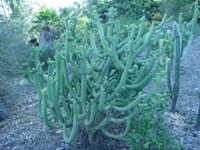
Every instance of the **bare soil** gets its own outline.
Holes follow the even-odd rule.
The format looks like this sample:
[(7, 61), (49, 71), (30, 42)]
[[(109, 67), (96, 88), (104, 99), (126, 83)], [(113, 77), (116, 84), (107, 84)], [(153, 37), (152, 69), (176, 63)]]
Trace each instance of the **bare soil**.
[[(48, 129), (40, 119), (37, 105), (38, 101), (38, 96), (34, 88), (27, 83), (23, 78), (19, 77), (12, 78), (0, 75), (0, 82), (1, 86), (0, 93), (0, 150), (71, 150), (109, 150), (124, 150), (128, 149), (125, 143), (116, 140), (108, 139), (102, 135), (101, 141), (97, 142), (96, 145), (90, 146), (88, 142), (83, 145), (78, 142), (85, 140), (84, 131), (80, 131), (79, 138), (76, 142), (71, 145), (66, 144), (62, 140), (62, 130)], [(166, 112), (167, 124), (172, 132), (177, 135), (176, 141), (184, 145), (184, 150), (200, 150), (200, 130), (194, 128), (196, 121), (200, 100), (196, 96), (194, 92), (194, 88), (200, 88), (200, 30), (198, 33), (188, 54), (181, 64), (181, 73), (180, 94), (177, 106), (177, 111), (174, 113)], [(100, 142), (104, 143), (103, 145), (99, 145)], [(165, 82), (163, 87), (166, 87)]]

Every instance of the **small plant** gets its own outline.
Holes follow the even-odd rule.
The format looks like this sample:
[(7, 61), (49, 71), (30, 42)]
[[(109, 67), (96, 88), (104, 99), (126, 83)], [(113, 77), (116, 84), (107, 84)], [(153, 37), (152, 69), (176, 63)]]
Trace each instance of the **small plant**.
[(5, 125), (5, 123), (0, 123), (0, 128), (4, 127)]
[[(199, 105), (198, 115), (196, 123), (196, 127), (199, 128), (200, 128), (200, 107)], [(200, 101), (200, 91), (197, 87), (195, 90), (195, 92), (196, 94)]]
[(163, 123), (165, 119), (164, 118), (162, 113), (158, 112), (145, 112), (138, 118), (134, 120), (134, 123), (132, 127), (133, 129), (132, 135), (129, 140), (130, 150), (178, 150), (180, 147), (180, 145), (175, 142), (174, 142), (172, 133), (169, 132), (166, 125)]

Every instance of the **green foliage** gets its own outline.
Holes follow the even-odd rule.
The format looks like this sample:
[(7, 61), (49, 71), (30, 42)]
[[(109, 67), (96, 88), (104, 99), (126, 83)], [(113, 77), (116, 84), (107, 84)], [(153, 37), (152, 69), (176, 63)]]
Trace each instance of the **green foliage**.
[(193, 3), (197, 0), (163, 0), (162, 5), (162, 6), (165, 11), (169, 16), (173, 16), (177, 22), (178, 20), (178, 18), (181, 11), (184, 15), (183, 15), (185, 20), (188, 21), (190, 21), (192, 19), (193, 11), (192, 7)]
[(29, 1), (25, 0), (2, 0), (1, 3), (2, 1), (6, 3), (3, 3), (7, 5), (6, 6), (5, 8), (9, 9), (6, 11), (9, 12), (9, 17), (13, 19), (25, 18), (29, 16), (32, 13)]
[(34, 18), (33, 23), (35, 23), (39, 29), (42, 29), (47, 26), (51, 26), (52, 28), (57, 26), (57, 25), (59, 26), (60, 19), (57, 14), (55, 10), (51, 9), (45, 7), (35, 14), (35, 20)]
[(192, 21), (193, 24), (192, 25), (191, 33), (193, 36), (196, 32), (197, 28), (197, 24), (199, 12), (199, 8), (200, 8), (198, 5), (198, 2), (195, 2), (194, 5), (194, 13)]
[[(154, 150), (152, 149), (161, 150), (176, 150), (180, 149), (180, 145), (179, 145), (175, 142), (174, 142), (172, 133), (169, 132), (166, 125), (164, 123), (165, 120), (162, 113), (158, 111), (154, 111), (156, 112), (146, 112), (144, 113), (138, 118), (134, 120), (134, 123), (132, 127), (133, 129), (132, 136), (130, 136), (130, 142), (129, 140), (130, 150)], [(164, 109), (162, 108), (162, 110), (166, 110)]]
[(26, 37), (23, 32), (21, 28), (21, 26), (16, 25), (16, 22), (13, 22), (7, 25), (5, 24), (0, 24), (0, 48), (0, 72), (3, 73), (8, 73), (14, 75), (23, 73), (22, 72), (21, 67), (21, 63), (29, 61), (28, 60), (28, 56), (30, 53), (30, 47), (25, 39)]
[[(98, 14), (94, 14), (94, 18), (90, 18), (85, 32), (76, 30), (77, 25), (77, 21), (76, 17), (68, 18), (65, 23), (66, 32), (65, 35), (65, 44), (60, 40), (57, 44), (60, 50), (56, 52), (55, 61), (48, 60), (48, 77), (42, 69), (43, 64), (40, 61), (41, 50), (36, 48), (31, 56), (35, 63), (35, 67), (31, 69), (27, 64), (24, 64), (25, 76), (36, 88), (39, 95), (39, 111), (42, 119), (48, 127), (55, 128), (63, 128), (63, 138), (68, 143), (73, 142), (77, 135), (78, 129), (81, 125), (87, 131), (90, 143), (94, 141), (96, 133), (100, 131), (107, 136), (113, 138), (123, 140), (128, 140), (127, 135), (131, 129), (131, 120), (135, 118), (147, 109), (149, 109), (149, 103), (155, 109), (163, 103), (165, 95), (157, 93), (162, 76), (166, 74), (162, 72), (164, 66), (158, 62), (160, 56), (166, 51), (166, 44), (164, 43), (162, 48), (158, 50), (152, 51), (148, 47), (151, 40), (165, 23), (171, 20), (165, 15), (161, 23), (154, 23), (149, 27), (146, 23), (145, 17), (142, 18), (139, 25), (121, 26), (119, 21), (115, 19), (117, 14), (115, 9), (111, 8), (108, 15), (107, 31), (104, 31)], [(125, 124), (124, 132), (115, 134), (110, 131), (117, 124)], [(153, 79), (154, 83), (149, 93), (143, 93), (143, 90)], [(95, 31), (99, 37), (99, 43), (97, 43), (94, 37)], [(89, 37), (84, 34), (84, 32), (90, 35)], [(66, 133), (69, 129), (70, 134)], [(145, 55), (143, 59), (140, 58)]]
[(54, 22), (58, 20), (58, 17), (55, 11), (56, 10), (53, 10), (48, 8), (44, 8), (42, 9), (38, 12), (37, 13), (35, 17), (37, 18), (32, 22), (36, 23), (40, 23), (44, 25), (43, 26), (49, 25), (54, 23)]
[(154, 17), (154, 15), (161, 12), (161, 11), (159, 7), (159, 1), (153, 0), (136, 0), (132, 1), (128, 0), (107, 0), (103, 1), (99, 1), (98, 3), (93, 4), (93, 9), (94, 9), (100, 14), (100, 18), (104, 19), (102, 20), (107, 20), (107, 16), (108, 10), (112, 7), (118, 10), (117, 11), (118, 16), (122, 16), (131, 17), (135, 19), (135, 20), (140, 18), (143, 16), (144, 16), (151, 22)]
[(23, 73), (22, 72), (21, 63), (24, 62), (28, 62), (28, 55), (30, 54), (30, 50), (31, 48), (28, 44), (28, 40), (30, 39), (29, 30), (31, 27), (29, 19), (30, 19), (29, 8), (30, 7), (23, 3), (17, 3), (20, 8), (20, 12), (17, 16), (13, 14), (13, 12), (3, 20), (0, 24), (0, 69), (1, 73), (8, 73), (14, 75)]
[(44, 7), (45, 8), (43, 8), (34, 15), (34, 20), (32, 21), (34, 25), (33, 24), (32, 30), (37, 30), (35, 31), (41, 32), (45, 27), (49, 27), (52, 32), (53, 30), (53, 32), (57, 38), (58, 38), (61, 33), (62, 27), (63, 25), (62, 18), (60, 18), (58, 14), (57, 14), (55, 10)]
[(0, 128), (4, 127), (5, 125), (5, 123), (0, 123)]
[(78, 23), (79, 29), (81, 29), (86, 21), (88, 19), (83, 15), (79, 15), (79, 11), (81, 10), (77, 8), (77, 9), (71, 7), (65, 8), (60, 8), (58, 13), (56, 10), (45, 7), (43, 8), (34, 14), (34, 18), (32, 22), (33, 24), (33, 26), (31, 30), (34, 35), (33, 37), (38, 39), (39, 33), (46, 27), (47, 27), (53, 32), (54, 36), (55, 39), (59, 39), (62, 34), (64, 31), (64, 19), (67, 17), (79, 16)]

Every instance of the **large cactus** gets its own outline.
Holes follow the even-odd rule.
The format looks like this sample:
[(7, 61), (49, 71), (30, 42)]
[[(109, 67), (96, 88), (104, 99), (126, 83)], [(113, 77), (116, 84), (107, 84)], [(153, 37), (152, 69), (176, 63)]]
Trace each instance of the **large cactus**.
[[(155, 31), (160, 29), (167, 21), (166, 15), (161, 23), (156, 26), (154, 22), (149, 29), (145, 40), (143, 40), (144, 28), (147, 27), (145, 23), (145, 17), (142, 18), (140, 26), (130, 25), (132, 26), (121, 27), (119, 21), (115, 20), (116, 11), (112, 8), (109, 12), (109, 20), (107, 24), (108, 28), (107, 32), (105, 33), (99, 18), (98, 14), (94, 14), (94, 19), (90, 19), (85, 32), (87, 35), (82, 32), (77, 33), (76, 28), (76, 19), (66, 20), (66, 37), (65, 46), (61, 50), (56, 52), (55, 61), (48, 60), (48, 77), (41, 68), (42, 66), (39, 59), (40, 50), (36, 49), (34, 51), (33, 58), (35, 62), (35, 67), (31, 70), (28, 65), (24, 65), (26, 72), (25, 76), (36, 88), (39, 95), (39, 111), (42, 119), (48, 127), (55, 128), (63, 128), (63, 135), (64, 139), (67, 143), (71, 143), (77, 135), (78, 129), (80, 126), (84, 127), (88, 133), (90, 143), (94, 140), (96, 133), (100, 131), (109, 137), (125, 140), (130, 130), (131, 120), (137, 116), (141, 112), (149, 108), (149, 105), (156, 107), (164, 101), (163, 95), (157, 93), (159, 83), (163, 75), (161, 71), (163, 66), (157, 61), (161, 55), (165, 52), (166, 44), (163, 44), (162, 49), (148, 52), (148, 54), (143, 60), (142, 56), (150, 50), (147, 47), (149, 42), (155, 34)], [(120, 134), (114, 134), (109, 131), (113, 124), (125, 124), (124, 132)], [(155, 83), (152, 90), (145, 94), (141, 92), (154, 78)], [(99, 37), (99, 45), (95, 41), (95, 32)], [(71, 130), (70, 136), (66, 131)]]
[[(200, 128), (200, 106), (199, 104), (198, 117), (197, 115), (196, 127), (199, 128)], [(197, 87), (195, 90), (195, 92), (196, 94), (200, 101), (200, 91)]]
[(175, 39), (175, 53), (176, 51), (175, 56), (175, 79), (173, 85), (172, 82), (172, 69), (171, 60), (172, 59), (168, 58), (167, 63), (167, 83), (168, 87), (171, 97), (172, 101), (172, 105), (171, 110), (174, 111), (175, 109), (178, 98), (179, 92), (180, 76), (180, 64), (181, 54), (181, 50), (180, 33), (178, 31), (178, 26), (176, 22), (175, 22), (173, 26), (174, 35)]

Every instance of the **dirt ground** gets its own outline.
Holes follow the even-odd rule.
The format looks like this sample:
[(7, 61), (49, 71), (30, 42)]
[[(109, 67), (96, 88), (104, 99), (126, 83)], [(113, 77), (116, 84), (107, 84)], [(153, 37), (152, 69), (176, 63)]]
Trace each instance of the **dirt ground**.
[[(65, 144), (62, 140), (62, 130), (56, 130), (48, 129), (41, 120), (39, 116), (38, 107), (37, 109), (38, 96), (34, 88), (28, 84), (23, 78), (19, 77), (10, 79), (10, 78), (5, 76), (1, 76), (0, 83), (3, 87), (0, 91), (0, 112), (7, 114), (6, 117), (0, 116), (0, 150), (66, 150), (73, 149), (75, 150), (74, 145), (69, 145)], [(180, 94), (177, 106), (177, 112), (173, 113), (169, 112), (166, 113), (167, 120), (167, 124), (170, 130), (177, 135), (178, 135), (176, 139), (177, 141), (185, 146), (184, 150), (200, 150), (200, 130), (195, 129), (194, 126), (197, 118), (198, 108), (200, 104), (200, 100), (195, 96), (194, 89), (196, 88), (200, 88), (200, 29), (198, 33), (188, 54), (181, 64)], [(119, 143), (119, 141), (103, 139), (105, 144), (110, 144), (109, 150), (124, 150), (128, 149), (124, 143)], [(85, 150), (85, 148), (77, 147), (75, 149)], [(102, 146), (101, 150), (105, 149)], [(88, 147), (87, 150), (91, 150)], [(115, 147), (114, 145), (119, 145)]]

